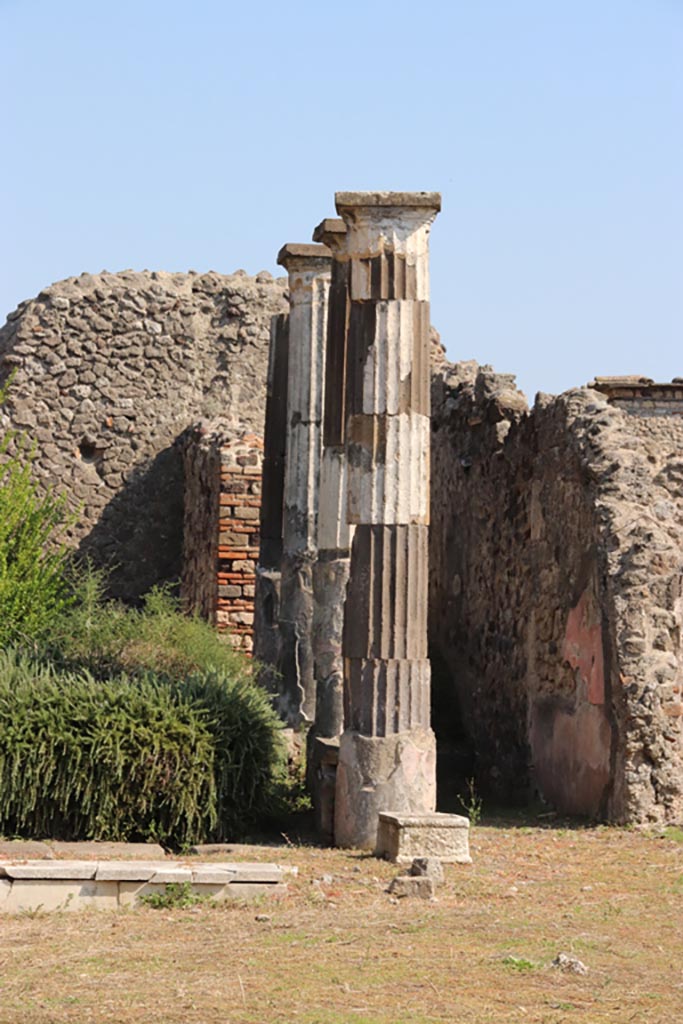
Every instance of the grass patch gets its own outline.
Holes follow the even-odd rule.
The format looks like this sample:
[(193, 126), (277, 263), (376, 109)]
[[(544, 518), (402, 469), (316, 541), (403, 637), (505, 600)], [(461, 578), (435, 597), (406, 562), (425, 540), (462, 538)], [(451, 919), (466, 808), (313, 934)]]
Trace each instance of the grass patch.
[[(652, 837), (634, 830), (515, 828), (508, 824), (475, 830), (472, 866), (448, 866), (433, 905), (405, 899), (393, 905), (385, 889), (397, 866), (342, 851), (283, 846), (242, 853), (245, 860), (268, 860), (299, 867), (298, 877), (289, 876), (287, 890), (265, 902), (268, 921), (257, 920), (263, 911), (252, 904), (165, 908), (160, 912), (42, 914), (36, 918), (4, 917), (0, 1011), (0, 1024), (73, 1024), (76, 999), (79, 1019), (94, 1024), (264, 1024), (357, 1024), (364, 1021), (378, 1024), (540, 1024), (613, 1024), (624, 1021), (653, 1024), (680, 1019), (682, 937), (679, 896), (670, 887), (681, 876), (680, 849), (675, 843), (652, 843)], [(590, 970), (586, 976), (548, 967), (560, 952), (580, 958)], [(604, 917), (595, 911), (608, 903), (620, 905), (624, 912)], [(308, 898), (313, 888), (321, 894), (313, 905)]]
[(163, 892), (153, 892), (140, 896), (140, 902), (153, 909), (162, 910), (169, 910), (186, 909), (208, 904), (214, 902), (211, 896), (194, 892), (191, 882), (167, 883)]
[(509, 955), (502, 959), (502, 964), (511, 970), (519, 972), (529, 971), (538, 969), (541, 965), (534, 962), (528, 959)]

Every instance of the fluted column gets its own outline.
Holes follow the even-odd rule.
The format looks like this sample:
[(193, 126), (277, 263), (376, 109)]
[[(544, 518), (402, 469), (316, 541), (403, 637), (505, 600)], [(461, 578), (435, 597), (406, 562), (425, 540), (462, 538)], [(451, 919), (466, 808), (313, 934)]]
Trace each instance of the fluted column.
[(375, 846), (379, 810), (424, 814), (434, 810), (436, 794), (436, 757), (434, 736), (430, 728), (430, 669), (427, 654), (427, 604), (430, 422), (429, 301), (428, 239), (431, 225), (441, 206), (438, 193), (377, 193), (337, 193), (337, 209), (347, 226), (346, 255), (349, 279), (349, 315), (344, 417), (348, 480), (347, 510), (349, 523), (355, 525), (343, 634), (344, 678), (344, 732), (340, 745), (335, 814), (335, 839), (339, 845), (371, 848)]
[(314, 649), (317, 689), (315, 735), (331, 738), (340, 736), (343, 726), (343, 675), (342, 642), (343, 607), (349, 570), (349, 529), (347, 513), (347, 491), (343, 412), (348, 310), (348, 285), (347, 264), (344, 258), (346, 227), (341, 219), (326, 218), (316, 228), (313, 236), (315, 241), (324, 243), (333, 253), (328, 313), (323, 412), (323, 438), (318, 521), (318, 560), (314, 568)]
[(283, 510), (286, 445), (288, 361), (289, 315), (282, 314), (272, 317), (271, 326), (265, 419), (259, 559), (256, 572), (254, 634), (254, 655), (260, 667), (259, 672), (260, 681), (270, 689), (275, 685), (276, 675), (274, 670), (279, 660), (279, 613), (282, 551), (283, 547)]
[(314, 724), (308, 735), (307, 756), (307, 781), (313, 804), (318, 834), (331, 843), (334, 837), (334, 806), (339, 738), (343, 728), (343, 677), (342, 636), (344, 603), (349, 572), (349, 530), (347, 512), (346, 461), (343, 418), (348, 308), (348, 266), (344, 258), (346, 229), (342, 219), (326, 218), (315, 228), (313, 240), (325, 244), (333, 254), (328, 311), (323, 412), (323, 438), (318, 519), (318, 557), (313, 569), (313, 649), (316, 684), (316, 707)]
[(277, 262), (286, 268), (289, 276), (289, 327), (286, 450), (284, 488), (283, 544), (279, 625), (280, 651), (277, 707), (282, 717), (294, 728), (313, 721), (316, 703), (312, 648), (313, 595), (312, 572), (317, 553), (317, 521), (322, 435), (322, 410), (328, 291), (330, 282), (331, 253), (324, 245), (290, 244), (282, 247)]

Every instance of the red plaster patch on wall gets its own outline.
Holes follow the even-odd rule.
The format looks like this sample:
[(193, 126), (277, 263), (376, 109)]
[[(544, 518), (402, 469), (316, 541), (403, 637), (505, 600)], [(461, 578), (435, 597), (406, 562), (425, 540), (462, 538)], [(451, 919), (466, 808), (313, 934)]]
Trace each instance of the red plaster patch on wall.
[(586, 686), (587, 698), (591, 704), (601, 705), (605, 702), (604, 660), (602, 638), (601, 615), (592, 594), (591, 588), (586, 588), (576, 606), (570, 610), (567, 621), (563, 651), (563, 658), (573, 669), (577, 669)]

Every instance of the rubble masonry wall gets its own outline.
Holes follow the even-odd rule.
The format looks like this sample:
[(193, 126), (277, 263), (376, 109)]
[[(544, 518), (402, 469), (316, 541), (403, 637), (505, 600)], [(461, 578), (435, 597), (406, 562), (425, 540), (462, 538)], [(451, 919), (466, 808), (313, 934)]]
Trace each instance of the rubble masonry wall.
[(183, 528), (183, 458), (176, 441), (191, 424), (218, 416), (236, 433), (262, 434), (270, 316), (286, 310), (286, 283), (264, 272), (252, 278), (240, 271), (232, 275), (125, 271), (82, 276), (54, 284), (13, 311), (0, 331), (0, 383), (15, 374), (6, 405), (0, 412), (0, 429), (22, 429), (36, 445), (38, 477), (63, 489), (78, 517), (68, 542), (97, 563), (112, 566), (111, 589), (114, 595), (135, 601), (154, 584), (179, 578)]
[(432, 467), (430, 641), (452, 673), (465, 729), (473, 741), (482, 773), (502, 796), (526, 795), (535, 790), (563, 812), (603, 815), (619, 821), (677, 821), (683, 811), (683, 762), (680, 641), (683, 502), (681, 498), (683, 419), (675, 408), (645, 415), (636, 406), (618, 408), (597, 391), (584, 387), (554, 398), (541, 395), (530, 413), (512, 378), (472, 364), (456, 364), (435, 380)]

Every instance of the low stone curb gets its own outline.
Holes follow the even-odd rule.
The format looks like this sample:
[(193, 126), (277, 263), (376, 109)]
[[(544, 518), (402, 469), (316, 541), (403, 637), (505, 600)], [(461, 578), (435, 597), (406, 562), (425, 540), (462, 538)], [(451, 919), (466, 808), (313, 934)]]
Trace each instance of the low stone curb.
[(11, 913), (91, 908), (112, 909), (136, 904), (142, 896), (164, 892), (168, 884), (188, 884), (196, 895), (205, 895), (217, 900), (256, 897), (283, 887), (284, 871), (275, 864), (233, 863), (188, 863), (181, 861), (136, 861), (0, 860), (0, 913)]

